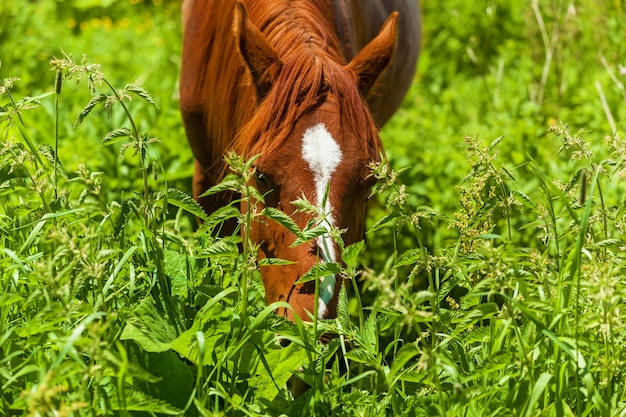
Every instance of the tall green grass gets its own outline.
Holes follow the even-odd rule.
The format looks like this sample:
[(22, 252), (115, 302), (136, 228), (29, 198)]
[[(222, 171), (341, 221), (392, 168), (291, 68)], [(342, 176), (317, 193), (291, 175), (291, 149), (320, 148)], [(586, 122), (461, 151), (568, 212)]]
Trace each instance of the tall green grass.
[[(336, 320), (290, 323), (272, 313), (281, 304), (265, 306), (254, 246), (238, 237), (216, 238), (213, 233), (225, 219), (236, 218), (245, 229), (256, 219), (230, 205), (207, 217), (185, 192), (169, 187), (158, 159), (149, 156), (159, 140), (139, 131), (130, 97), (155, 104), (149, 93), (139, 86), (114, 87), (98, 66), (66, 56), (51, 63), (59, 75), (54, 93), (34, 98), (14, 97), (14, 79), (3, 80), (1, 121), (4, 127), (0, 158), (2, 212), (0, 372), (0, 415), (128, 415), (136, 413), (179, 415), (485, 415), (625, 415), (624, 327), (624, 204), (607, 203), (626, 164), (626, 153), (618, 137), (607, 138), (612, 159), (597, 161), (585, 140), (586, 132), (572, 133), (565, 124), (552, 125), (551, 132), (563, 144), (553, 152), (566, 154), (584, 166), (573, 175), (552, 179), (532, 160), (524, 168), (539, 186), (530, 192), (516, 182), (515, 175), (497, 155), (502, 137), (488, 145), (467, 136), (465, 152), (470, 169), (457, 188), (461, 197), (457, 210), (450, 215), (410, 203), (409, 192), (386, 163), (371, 166), (380, 183), (373, 193), (384, 197), (387, 212), (367, 231), (370, 239), (383, 230), (412, 230), (402, 238), (414, 240), (412, 249), (394, 254), (383, 271), (357, 271), (361, 243), (344, 248), (340, 273), (346, 278)], [(124, 114), (125, 123), (102, 138), (102, 147), (118, 145), (121, 153), (132, 152), (141, 188), (103, 193), (109, 173), (91, 171), (88, 163), (69, 173), (51, 146), (35, 144), (22, 114), (41, 110), (40, 102), (53, 99), (61, 110), (69, 90), (68, 79), (79, 77), (94, 94), (74, 123), (79, 132), (83, 123), (100, 123), (93, 113), (99, 107)], [(250, 201), (263, 197), (247, 185), (251, 163), (231, 156), (232, 174), (211, 192), (231, 188)], [(457, 237), (453, 244), (434, 252), (424, 245), (423, 222), (445, 220)], [(277, 211), (259, 213), (294, 230), (304, 241), (320, 232), (314, 222), (303, 232)], [(186, 212), (206, 220), (196, 233), (180, 227)], [(311, 388), (296, 396), (288, 388), (296, 377)], [(532, 229), (542, 241), (530, 247), (519, 242)], [(373, 302), (363, 310), (360, 290), (377, 292)], [(339, 335), (326, 344), (318, 340), (327, 332)], [(338, 272), (319, 270), (313, 274)]]
[[(0, 416), (193, 415), (626, 416), (624, 282), (626, 148), (623, 144), (623, 90), (620, 66), (623, 49), (623, 7), (614, 2), (488, 2), (484, 5), (458, 1), (424, 3), (425, 41), (420, 73), (407, 102), (382, 133), (392, 164), (371, 166), (379, 182), (372, 194), (366, 241), (343, 248), (342, 264), (313, 270), (309, 278), (332, 272), (346, 277), (336, 320), (290, 323), (272, 314), (277, 305), (265, 305), (254, 245), (238, 237), (214, 238), (222, 221), (235, 218), (243, 229), (254, 223), (251, 211), (243, 216), (234, 204), (206, 217), (186, 193), (191, 167), (173, 97), (176, 73), (166, 49), (152, 49), (170, 67), (155, 85), (152, 71), (122, 50), (101, 66), (55, 50), (45, 56), (60, 56), (42, 69), (8, 47), (26, 21), (42, 22), (42, 8), (67, 20), (77, 18), (75, 31), (91, 34), (100, 31), (119, 41), (137, 37), (96, 26), (101, 11), (111, 12), (113, 26), (123, 26), (123, 15), (153, 11), (146, 5), (78, 6), (73, 0), (62, 10), (49, 1), (0, 7), (2, 50), (0, 107)], [(231, 177), (213, 190), (232, 189), (251, 201), (262, 197), (247, 185), (251, 163), (230, 155)], [(267, 210), (259, 214), (290, 228), (304, 240), (324, 231), (314, 221), (302, 232), (277, 211)], [(32, 27), (38, 33), (67, 33), (56, 25)], [(150, 95), (130, 67), (159, 91)], [(16, 14), (19, 5), (35, 11), (30, 19)], [(318, 341), (325, 332), (338, 335), (326, 344)], [(194, 231), (194, 216), (204, 217), (203, 227)], [(299, 208), (314, 212), (315, 208), (300, 200)], [(32, 33), (18, 42), (36, 44)], [(147, 45), (159, 43), (145, 31)], [(125, 75), (117, 70), (129, 56)]]

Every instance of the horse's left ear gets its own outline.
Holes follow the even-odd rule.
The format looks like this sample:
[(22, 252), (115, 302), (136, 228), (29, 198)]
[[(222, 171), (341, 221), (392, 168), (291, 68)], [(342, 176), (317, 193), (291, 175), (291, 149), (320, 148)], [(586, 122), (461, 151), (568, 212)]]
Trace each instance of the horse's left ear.
[(352, 60), (347, 67), (355, 72), (357, 76), (360, 91), (363, 96), (367, 96), (375, 82), (391, 60), (395, 47), (398, 16), (398, 12), (393, 12), (387, 19), (381, 28), (379, 34), (364, 47)]
[(249, 18), (243, 2), (238, 0), (235, 7), (235, 23), (234, 28), (239, 50), (252, 76), (253, 82), (256, 88), (258, 101), (261, 101), (268, 93), (275, 81), (282, 66), (282, 62), (279, 58), (278, 54), (265, 37)]

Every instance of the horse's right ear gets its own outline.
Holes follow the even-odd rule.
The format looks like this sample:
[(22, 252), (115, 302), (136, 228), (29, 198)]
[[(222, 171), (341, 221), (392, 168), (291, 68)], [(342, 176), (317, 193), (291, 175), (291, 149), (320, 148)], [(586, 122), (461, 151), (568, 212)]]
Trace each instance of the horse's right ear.
[(352, 60), (347, 66), (354, 71), (357, 77), (359, 88), (363, 96), (366, 97), (380, 75), (390, 62), (395, 48), (398, 20), (399, 15), (397, 11), (391, 14), (384, 23), (378, 35), (365, 46)]
[(260, 102), (269, 92), (275, 81), (282, 66), (282, 63), (278, 56), (278, 54), (258, 28), (253, 23), (249, 18), (243, 2), (238, 0), (235, 7), (235, 24), (234, 28), (239, 50), (251, 74), (252, 78), (257, 94), (257, 100)]

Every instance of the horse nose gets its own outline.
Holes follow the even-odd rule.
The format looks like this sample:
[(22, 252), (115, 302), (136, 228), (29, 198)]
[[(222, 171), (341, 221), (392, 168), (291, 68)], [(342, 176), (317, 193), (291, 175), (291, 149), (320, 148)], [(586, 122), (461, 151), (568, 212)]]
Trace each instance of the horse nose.
[(317, 240), (312, 240), (314, 241), (309, 242), (309, 251), (310, 255), (314, 256), (319, 257), (321, 253), (321, 249)]

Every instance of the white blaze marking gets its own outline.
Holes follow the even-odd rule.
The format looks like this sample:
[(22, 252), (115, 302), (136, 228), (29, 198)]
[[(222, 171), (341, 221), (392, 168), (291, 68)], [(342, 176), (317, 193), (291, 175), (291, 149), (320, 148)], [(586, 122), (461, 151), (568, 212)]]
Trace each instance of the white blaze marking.
[[(316, 191), (317, 206), (323, 209), (328, 226), (333, 225), (334, 221), (331, 214), (331, 207), (329, 199), (325, 197), (333, 174), (342, 159), (342, 153), (338, 144), (326, 128), (323, 123), (319, 123), (304, 132), (302, 143), (302, 156), (307, 163), (314, 176)], [(322, 318), (327, 310), (327, 306), (333, 296), (336, 279), (333, 274), (320, 279), (320, 287), (318, 303), (318, 317)], [(336, 262), (337, 258), (334, 249), (332, 239), (328, 233), (317, 238), (317, 242), (320, 248), (323, 262)]]

